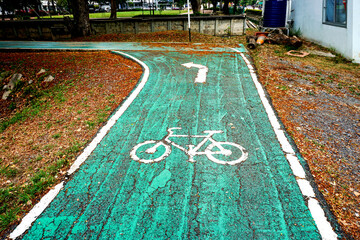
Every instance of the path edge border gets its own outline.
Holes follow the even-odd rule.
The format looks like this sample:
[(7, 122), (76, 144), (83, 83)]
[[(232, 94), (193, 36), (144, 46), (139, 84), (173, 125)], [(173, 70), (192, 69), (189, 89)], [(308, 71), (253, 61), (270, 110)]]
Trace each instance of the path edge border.
[(310, 181), (306, 179), (306, 172), (301, 164), (296, 152), (294, 148), (288, 139), (285, 132), (282, 128), (275, 112), (267, 97), (264, 89), (258, 79), (255, 68), (252, 65), (244, 53), (241, 52), (235, 48), (230, 48), (234, 51), (240, 54), (240, 55), (245, 62), (250, 73), (253, 82), (256, 88), (262, 103), (264, 107), (277, 138), (286, 157), (294, 175), (297, 179), (297, 183), (300, 189), (306, 203), (318, 229), (321, 236), (323, 240), (337, 240), (339, 236), (334, 230), (330, 222), (327, 218), (325, 213), (319, 201), (316, 197), (315, 190), (311, 185)]

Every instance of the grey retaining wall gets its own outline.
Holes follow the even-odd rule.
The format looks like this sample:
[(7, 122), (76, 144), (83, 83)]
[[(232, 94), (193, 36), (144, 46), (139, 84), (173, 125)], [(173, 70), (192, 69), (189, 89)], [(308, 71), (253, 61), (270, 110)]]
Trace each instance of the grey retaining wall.
[[(126, 33), (145, 33), (172, 30), (183, 30), (188, 31), (188, 27), (187, 16), (175, 16), (173, 17), (150, 17), (123, 18), (114, 20), (104, 19), (94, 19), (90, 20), (93, 34)], [(15, 39), (52, 40), (63, 40), (71, 38), (71, 29), (72, 21), (65, 21), (62, 19), (48, 19), (46, 20), (7, 21), (0, 21), (0, 39), (5, 40)], [(212, 35), (220, 36), (225, 35), (243, 35), (245, 32), (245, 16), (201, 16), (191, 18), (191, 31)]]

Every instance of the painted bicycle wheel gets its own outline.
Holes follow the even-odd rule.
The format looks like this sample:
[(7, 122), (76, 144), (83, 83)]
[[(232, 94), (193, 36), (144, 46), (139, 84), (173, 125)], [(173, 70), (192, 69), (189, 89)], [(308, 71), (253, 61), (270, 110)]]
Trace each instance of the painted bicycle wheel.
[(167, 145), (162, 142), (151, 140), (143, 142), (137, 145), (131, 150), (130, 155), (133, 160), (143, 163), (150, 163), (159, 162), (163, 160), (170, 155), (171, 151), (171, 146)]
[(244, 161), (248, 158), (248, 153), (246, 149), (240, 145), (235, 143), (229, 142), (217, 142), (209, 145), (205, 150), (206, 155), (208, 159), (216, 163), (224, 165), (235, 165), (240, 163)]

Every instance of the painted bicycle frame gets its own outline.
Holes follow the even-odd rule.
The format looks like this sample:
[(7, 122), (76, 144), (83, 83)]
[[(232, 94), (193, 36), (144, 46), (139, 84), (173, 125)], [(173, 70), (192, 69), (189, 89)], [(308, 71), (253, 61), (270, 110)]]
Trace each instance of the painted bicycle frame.
[[(168, 134), (161, 140), (149, 140), (138, 144), (131, 150), (130, 155), (133, 160), (143, 163), (152, 163), (159, 162), (163, 160), (169, 156), (171, 152), (171, 145), (183, 151), (188, 157), (188, 162), (197, 162), (194, 160), (194, 156), (202, 155), (206, 155), (208, 159), (216, 163), (226, 165), (235, 165), (240, 163), (244, 161), (248, 158), (248, 153), (246, 149), (240, 145), (232, 142), (218, 142), (212, 138), (213, 134), (222, 133), (224, 132), (220, 130), (207, 130), (202, 132), (207, 135), (188, 135), (174, 134), (174, 130), (181, 130), (182, 128), (178, 127), (174, 127), (167, 130)], [(145, 153), (149, 154), (153, 154), (157, 152), (159, 147), (162, 145), (165, 149), (164, 153), (159, 157), (152, 159), (147, 159), (141, 158), (137, 156), (137, 150), (144, 145), (154, 145), (145, 149)], [(173, 141), (169, 138), (204, 138), (201, 142), (195, 146), (196, 145), (188, 145), (188, 149), (184, 148)], [(232, 156), (233, 152), (232, 151), (224, 148), (226, 145), (235, 147), (241, 151), (241, 156), (235, 160), (227, 161), (217, 159), (214, 155)], [(204, 151), (199, 151), (209, 140), (210, 144), (206, 147)], [(216, 147), (217, 151), (213, 151), (211, 150)]]

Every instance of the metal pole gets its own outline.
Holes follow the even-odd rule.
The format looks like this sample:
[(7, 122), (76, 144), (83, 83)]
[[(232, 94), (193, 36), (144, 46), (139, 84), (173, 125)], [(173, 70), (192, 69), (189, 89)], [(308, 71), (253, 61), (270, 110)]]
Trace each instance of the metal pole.
[(142, 15), (144, 15), (144, 4), (143, 0), (141, 0), (142, 8)]
[(189, 42), (191, 42), (191, 32), (190, 17), (190, 11), (189, 4), (189, 0), (187, 0), (188, 15), (188, 22), (189, 36)]

